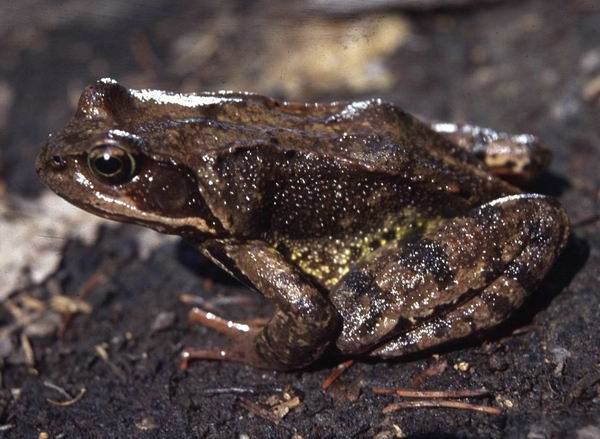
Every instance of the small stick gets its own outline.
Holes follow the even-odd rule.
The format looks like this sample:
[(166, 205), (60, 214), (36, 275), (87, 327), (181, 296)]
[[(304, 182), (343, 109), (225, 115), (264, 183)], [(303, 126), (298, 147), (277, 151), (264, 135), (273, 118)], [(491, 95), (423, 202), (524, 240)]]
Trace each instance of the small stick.
[(411, 388), (420, 388), (425, 381), (430, 378), (441, 374), (447, 369), (448, 365), (447, 360), (443, 359), (438, 359), (432, 365), (416, 374), (412, 379), (410, 385)]
[(572, 228), (574, 229), (582, 227), (598, 222), (600, 219), (600, 215), (596, 214), (593, 214), (586, 217), (576, 220), (572, 222)]
[(84, 298), (92, 291), (97, 287), (107, 281), (107, 274), (104, 266), (101, 266), (88, 277), (79, 288), (75, 295), (81, 298)]
[(251, 388), (237, 387), (225, 387), (223, 388), (207, 388), (199, 391), (199, 394), (204, 395), (234, 394), (256, 394), (268, 392), (282, 392), (284, 388), (280, 387)]
[(347, 360), (347, 361), (340, 363), (323, 382), (321, 386), (322, 390), (327, 390), (337, 379), (345, 370), (352, 366), (355, 360)]
[(25, 362), (29, 367), (33, 367), (35, 363), (35, 358), (32, 346), (29, 339), (23, 331), (20, 335), (21, 347), (25, 358)]
[(434, 401), (424, 400), (419, 401), (406, 401), (395, 403), (388, 405), (383, 409), (383, 413), (385, 414), (401, 410), (407, 408), (450, 408), (468, 410), (480, 412), (498, 416), (502, 414), (501, 410), (495, 407), (478, 405), (463, 402), (446, 400), (438, 400)]
[(489, 392), (485, 389), (462, 390), (454, 391), (429, 391), (415, 390), (402, 388), (372, 387), (372, 391), (377, 394), (393, 394), (404, 397), (413, 398), (458, 398), (477, 397), (481, 397), (489, 395)]
[(280, 425), (286, 428), (290, 428), (287, 424), (282, 422), (281, 418), (265, 408), (245, 398), (241, 397), (239, 399), (240, 405), (251, 413), (268, 421), (278, 426)]
[(86, 393), (86, 389), (85, 388), (81, 388), (79, 392), (74, 398), (64, 401), (58, 401), (47, 398), (47, 402), (54, 405), (66, 407), (74, 404), (80, 400), (85, 394)]
[(43, 384), (45, 386), (56, 391), (62, 395), (65, 399), (72, 399), (72, 397), (66, 390), (59, 386), (48, 381), (44, 381)]

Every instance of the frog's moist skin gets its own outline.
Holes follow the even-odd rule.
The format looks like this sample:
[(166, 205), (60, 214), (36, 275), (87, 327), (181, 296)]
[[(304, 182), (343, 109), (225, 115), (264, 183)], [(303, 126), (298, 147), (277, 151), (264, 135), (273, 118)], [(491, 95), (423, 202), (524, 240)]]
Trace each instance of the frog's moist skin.
[(569, 232), (567, 215), (555, 200), (540, 195), (526, 194), (494, 174), (525, 180), (540, 172), (549, 159), (546, 151), (533, 136), (513, 136), (468, 126), (423, 123), (391, 104), (378, 101), (293, 104), (245, 93), (178, 94), (152, 90), (130, 90), (106, 78), (84, 89), (76, 115), (61, 132), (51, 135), (36, 162), (39, 175), (52, 190), (76, 205), (109, 219), (137, 223), (187, 238), (218, 265), (276, 303), (276, 315), (263, 327), (228, 322), (199, 309), (192, 312), (194, 319), (232, 336), (232, 344), (221, 350), (186, 350), (186, 358), (226, 359), (274, 369), (296, 369), (318, 360), (326, 348), (336, 346), (342, 353), (394, 357), (457, 340), (491, 328), (506, 319), (539, 284), (563, 248)]

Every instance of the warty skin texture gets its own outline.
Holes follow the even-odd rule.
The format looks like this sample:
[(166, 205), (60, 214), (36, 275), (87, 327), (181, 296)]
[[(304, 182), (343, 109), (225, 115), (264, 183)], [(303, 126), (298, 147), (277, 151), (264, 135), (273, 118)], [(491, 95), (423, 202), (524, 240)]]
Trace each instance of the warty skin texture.
[(184, 95), (153, 90), (130, 90), (107, 78), (84, 89), (76, 116), (44, 146), (37, 162), (38, 173), (50, 188), (76, 205), (107, 218), (140, 224), (187, 238), (225, 270), (274, 301), (277, 311), (268, 325), (237, 334), (223, 358), (269, 368), (294, 369), (312, 363), (333, 343), (342, 353), (392, 357), (432, 347), (486, 330), (505, 320), (539, 284), (567, 241), (569, 219), (555, 200), (535, 194), (521, 194), (519, 189), (496, 175), (520, 182), (534, 177), (548, 161), (548, 153), (533, 136), (514, 136), (469, 126), (423, 123), (393, 105), (378, 100), (321, 104), (292, 104), (252, 94), (223, 92)]

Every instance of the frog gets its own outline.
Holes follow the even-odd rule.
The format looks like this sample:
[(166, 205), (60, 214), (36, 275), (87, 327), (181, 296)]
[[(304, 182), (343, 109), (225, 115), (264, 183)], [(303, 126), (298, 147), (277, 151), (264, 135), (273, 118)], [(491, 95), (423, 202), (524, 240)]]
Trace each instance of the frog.
[(195, 306), (188, 319), (226, 335), (229, 341), (221, 346), (186, 348), (181, 353), (182, 367), (192, 360), (232, 361), (261, 368), (285, 371), (306, 368), (329, 354), (387, 360), (430, 351), (487, 333), (506, 321), (540, 285), (564, 248), (570, 232), (568, 215), (555, 198), (522, 190), (549, 165), (549, 151), (535, 135), (513, 135), (473, 125), (432, 122), (414, 116), (381, 99), (319, 103), (294, 103), (245, 92), (178, 93), (149, 89), (129, 89), (108, 77), (85, 87), (73, 118), (58, 132), (50, 134), (37, 159), (36, 172), (51, 190), (81, 209), (118, 222), (134, 223), (185, 239), (226, 272), (271, 301), (275, 308), (271, 319), (237, 322)]

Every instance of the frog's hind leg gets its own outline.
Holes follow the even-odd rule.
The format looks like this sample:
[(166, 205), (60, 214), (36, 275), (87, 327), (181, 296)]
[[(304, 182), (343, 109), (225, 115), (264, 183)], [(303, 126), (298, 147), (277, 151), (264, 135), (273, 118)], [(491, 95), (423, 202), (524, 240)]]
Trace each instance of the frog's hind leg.
[(491, 328), (507, 318), (541, 282), (564, 246), (569, 232), (568, 218), (556, 200), (541, 195), (522, 194), (500, 198), (475, 209), (464, 216), (443, 221), (437, 228), (426, 231), (422, 236), (410, 237), (377, 250), (352, 268), (330, 292), (330, 299), (343, 318), (342, 332), (335, 343), (341, 352), (348, 354), (370, 353), (376, 356), (388, 357), (397, 356), (429, 348)]
[[(462, 339), (498, 325), (507, 318), (514, 309), (518, 308), (530, 292), (517, 280), (505, 273), (485, 289), (479, 295), (472, 298), (446, 314), (437, 317), (408, 332), (401, 334), (395, 339), (385, 343), (369, 353), (369, 355), (385, 358), (396, 357), (432, 348), (453, 341)], [(515, 265), (508, 270), (514, 270)], [(507, 289), (510, 293), (506, 294)]]
[(473, 156), (484, 163), (489, 170), (501, 178), (505, 178), (517, 184), (525, 184), (535, 178), (548, 167), (551, 159), (551, 153), (540, 141), (538, 137), (528, 134), (519, 134), (515, 135), (497, 131), (490, 129), (468, 124), (462, 124), (431, 122), (430, 126), (433, 130), (449, 139)]
[[(513, 311), (520, 306), (529, 294), (537, 288), (564, 246), (569, 233), (568, 219), (565, 212), (555, 200), (535, 194), (524, 194), (498, 199), (477, 209), (472, 217), (478, 220), (480, 229), (493, 228), (496, 232), (483, 233), (496, 242), (500, 236), (504, 242), (500, 242), (501, 252), (495, 263), (504, 267), (483, 289), (468, 292), (459, 299), (458, 306), (452, 307), (429, 320), (425, 319), (418, 325), (373, 350), (370, 355), (382, 357), (393, 357), (434, 347), (447, 342), (460, 339), (494, 327), (508, 318)], [(446, 240), (452, 244), (464, 225), (459, 218), (440, 228), (431, 238)], [(485, 253), (492, 243), (486, 243), (484, 238), (476, 248)], [(494, 267), (479, 266), (482, 272), (488, 271)], [(449, 249), (460, 254), (462, 249)]]

